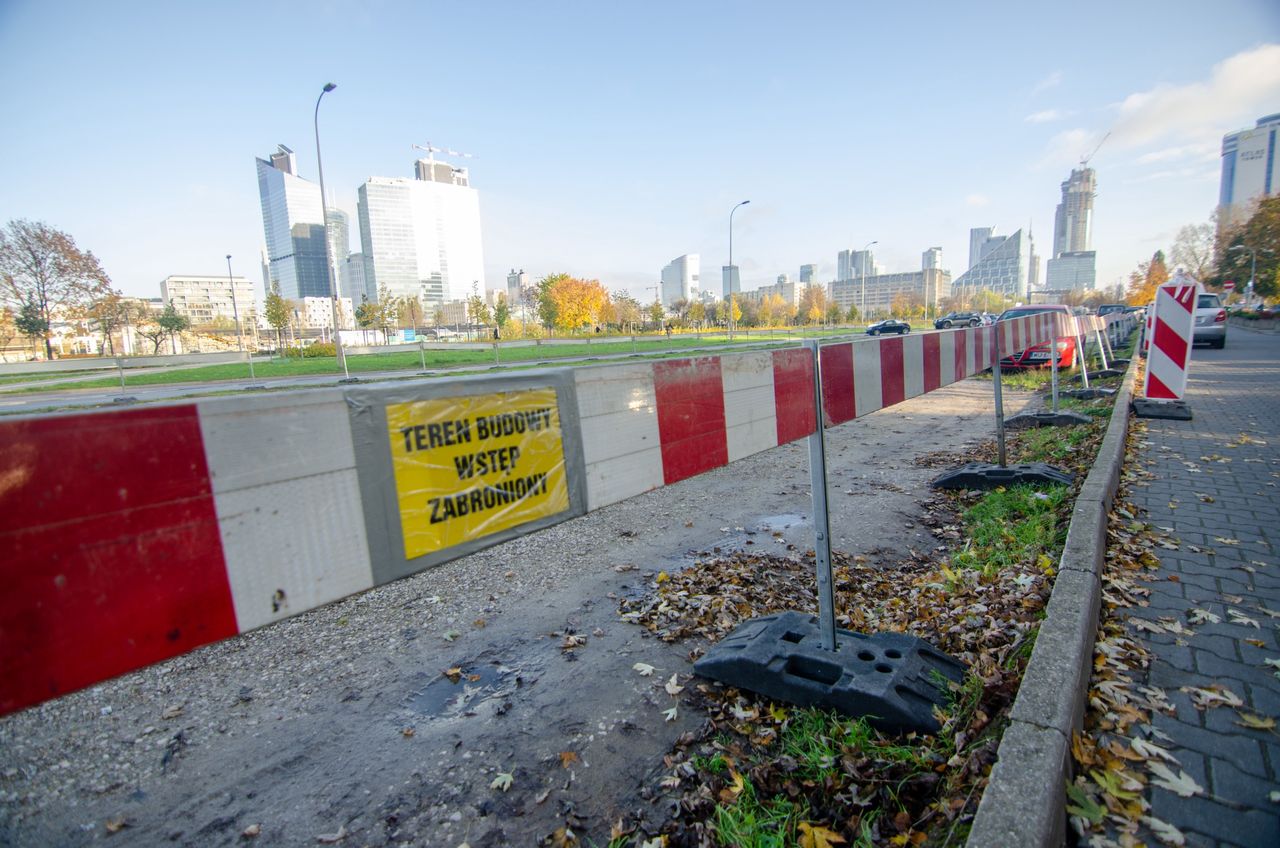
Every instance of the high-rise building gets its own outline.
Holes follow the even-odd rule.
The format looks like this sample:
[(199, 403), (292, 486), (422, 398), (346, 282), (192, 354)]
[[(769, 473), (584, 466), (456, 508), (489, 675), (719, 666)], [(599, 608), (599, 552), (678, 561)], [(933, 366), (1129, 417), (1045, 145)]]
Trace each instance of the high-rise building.
[(699, 298), (700, 254), (686, 254), (674, 259), (661, 270), (662, 304), (670, 309), (678, 300), (694, 301)]
[(1096, 251), (1079, 251), (1077, 252), (1066, 252), (1047, 261), (1046, 289), (1050, 291), (1064, 291), (1074, 289), (1091, 289), (1095, 287), (1096, 279)]
[(873, 252), (869, 250), (846, 250), (839, 253), (837, 259), (837, 280), (849, 280), (877, 273)]
[(727, 265), (722, 267), (722, 285), (723, 299), (728, 300), (731, 294), (741, 293), (741, 288), (738, 265), (731, 266)]
[(1219, 228), (1244, 222), (1252, 211), (1253, 201), (1280, 192), (1280, 173), (1277, 169), (1277, 134), (1280, 129), (1280, 112), (1259, 119), (1255, 127), (1224, 135), (1222, 145), (1222, 166), (1219, 203)]
[(1036, 290), (1040, 288), (1040, 258), (1035, 249), (1034, 239), (1029, 230), (1028, 235), (1028, 249), (1030, 257), (1028, 270), (1027, 285), (1028, 292)]
[(415, 162), (415, 179), (371, 177), (358, 189), (358, 212), (365, 267), (366, 290), (377, 294), (385, 287), (391, 297), (418, 297), (427, 305), (466, 299), (474, 287), (481, 292), (485, 287), (478, 194), (469, 184), (468, 170), (429, 158)]
[(1028, 253), (1028, 239), (1021, 229), (1009, 236), (988, 236), (982, 241), (979, 251), (980, 259), (963, 274), (951, 283), (951, 293), (958, 298), (968, 298), (985, 289), (1017, 301), (1025, 302), (1027, 293)]
[(799, 281), (801, 285), (806, 285), (812, 283), (816, 280), (817, 272), (817, 264), (805, 264), (800, 266), (799, 273)]
[(523, 292), (528, 286), (528, 276), (522, 269), (518, 271), (513, 268), (507, 276), (507, 302), (513, 308), (522, 302)]
[(1069, 179), (1061, 184), (1062, 199), (1056, 209), (1053, 252), (1053, 256), (1057, 257), (1069, 252), (1073, 253), (1091, 250), (1093, 214), (1093, 202), (1096, 195), (1096, 173), (1092, 168), (1082, 167), (1071, 171)]
[(364, 253), (350, 253), (340, 264), (341, 273), (339, 278), (341, 297), (348, 299), (358, 305), (363, 297), (373, 301), (366, 284)]
[(942, 265), (942, 251), (941, 247), (931, 247), (922, 253), (922, 269), (926, 270), (933, 269), (941, 269)]
[(332, 295), (327, 266), (324, 237), (325, 227), (319, 186), (298, 176), (295, 155), (289, 148), (279, 144), (278, 150), (266, 159), (256, 158), (257, 173), (267, 249), (269, 276), (268, 287), (277, 286), (283, 298), (294, 300), (309, 296), (327, 297)]
[(778, 276), (778, 282), (773, 285), (761, 287), (752, 291), (741, 293), (741, 298), (745, 301), (760, 303), (767, 297), (775, 295), (781, 298), (784, 303), (790, 306), (798, 305), (801, 294), (805, 286), (791, 282), (788, 275), (783, 274)]
[(990, 249), (995, 227), (980, 227), (970, 229), (970, 243), (967, 269), (971, 268), (981, 260), (985, 250)]
[(833, 281), (828, 287), (828, 298), (843, 310), (853, 306), (859, 307), (864, 315), (885, 314), (891, 311), (895, 299), (903, 296), (918, 300), (929, 307), (935, 307), (940, 299), (948, 297), (951, 292), (951, 273), (941, 268), (941, 248), (931, 248), (922, 253), (922, 270), (910, 272), (881, 273), (876, 270), (864, 277)]
[(220, 318), (232, 321), (238, 317), (243, 327), (249, 327), (256, 322), (257, 308), (253, 282), (243, 277), (172, 275), (160, 282), (161, 300), (166, 304), (172, 304), (179, 314), (189, 319), (194, 326), (206, 325)]

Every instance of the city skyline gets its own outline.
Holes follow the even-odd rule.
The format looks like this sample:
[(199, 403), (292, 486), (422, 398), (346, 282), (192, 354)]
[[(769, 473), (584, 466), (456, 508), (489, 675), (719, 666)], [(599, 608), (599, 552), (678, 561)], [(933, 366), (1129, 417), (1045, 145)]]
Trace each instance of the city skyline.
[[(432, 45), (430, 75), (413, 62), (414, 30), (396, 23), (426, 11), (393, 1), (372, 9), (335, 3), (300, 19), (286, 8), (233, 3), (217, 10), (149, 4), (114, 10), (85, 2), (73, 13), (32, 2), (9, 2), (0, 12), (0, 61), (21, 84), (0, 94), (24, 131), (5, 136), (7, 217), (47, 221), (99, 256), (115, 287), (131, 296), (154, 296), (162, 279), (174, 274), (219, 275), (229, 252), (237, 275), (258, 279), (263, 228), (257, 188), (244, 163), (283, 142), (296, 147), (299, 176), (315, 181), (313, 106), (323, 84), (338, 83), (319, 109), (328, 205), (358, 221), (356, 189), (375, 174), (402, 174), (413, 145), (440, 144), (474, 154), (465, 164), (483, 190), (484, 273), (490, 289), (500, 288), (510, 268), (523, 268), (532, 279), (562, 270), (650, 300), (661, 269), (674, 255), (699, 254), (705, 270), (728, 263), (728, 210), (745, 197), (753, 201), (736, 216), (733, 259), (747, 291), (816, 263), (816, 282), (835, 278), (837, 254), (876, 241), (876, 259), (889, 273), (917, 268), (921, 247), (938, 244), (953, 278), (961, 274), (970, 228), (991, 224), (1049, 241), (1062, 181), (1109, 131), (1112, 136), (1089, 163), (1099, 174), (1094, 232), (1098, 287), (1113, 285), (1158, 248), (1168, 249), (1179, 227), (1207, 221), (1218, 199), (1222, 138), (1280, 110), (1280, 11), (1272, 3), (1240, 1), (1209, 9), (1193, 3), (1082, 4), (1092, 36), (1066, 59), (1043, 46), (1058, 29), (1051, 10), (1004, 4), (1021, 14), (973, 16), (940, 4), (931, 22), (954, 49), (980, 38), (999, 38), (1003, 49), (898, 60), (902, 44), (915, 37), (919, 21), (903, 10), (809, 7), (779, 19), (766, 4), (736, 4), (732, 15), (659, 3), (644, 13), (581, 5), (542, 11), (499, 2), (450, 12), (452, 30), (469, 36)], [(859, 50), (773, 51), (769, 62), (750, 61), (751, 49), (811, 42), (814, 33), (856, 30), (879, 34)], [(244, 69), (212, 58), (272, 29), (292, 33)], [(157, 46), (179, 40), (197, 61), (172, 61)], [(679, 8), (685, 23), (673, 41), (660, 12)], [(1158, 19), (1160, 48), (1134, 63), (1132, 49), (1151, 40)], [(741, 45), (743, 62), (726, 61), (717, 44)], [(342, 36), (344, 51), (319, 51), (312, 46)], [(860, 99), (857, 111), (834, 108), (852, 92)], [(994, 33), (990, 20), (1018, 19)]]

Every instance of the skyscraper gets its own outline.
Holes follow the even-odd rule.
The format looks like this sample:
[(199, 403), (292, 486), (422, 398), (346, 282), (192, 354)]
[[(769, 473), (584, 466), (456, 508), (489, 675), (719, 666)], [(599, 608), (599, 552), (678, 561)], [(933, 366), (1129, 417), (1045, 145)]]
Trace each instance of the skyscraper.
[(1087, 167), (1072, 170), (1069, 179), (1061, 184), (1062, 200), (1056, 208), (1053, 256), (1057, 257), (1068, 252), (1075, 253), (1091, 250), (1093, 202), (1096, 194), (1096, 171)]
[(662, 304), (670, 308), (678, 300), (694, 301), (699, 298), (700, 254), (686, 254), (674, 259), (661, 270)]
[(384, 286), (392, 297), (417, 297), (430, 305), (465, 299), (474, 287), (485, 290), (478, 194), (469, 184), (468, 170), (429, 158), (415, 162), (415, 179), (371, 177), (358, 189), (358, 212), (365, 267), (366, 290), (377, 294)]
[(1280, 112), (1259, 119), (1255, 128), (1243, 130), (1225, 135), (1222, 144), (1222, 167), (1219, 204), (1219, 227), (1243, 222), (1251, 211), (1251, 201), (1280, 192), (1280, 172), (1277, 165), (1277, 135), (1280, 130)]
[(985, 289), (1018, 301), (1025, 301), (1027, 292), (1028, 254), (1028, 239), (1021, 229), (1009, 236), (988, 236), (982, 243), (979, 260), (951, 284), (951, 292), (955, 296), (964, 300)]
[(873, 252), (869, 250), (846, 250), (839, 252), (837, 259), (837, 280), (850, 280), (877, 273)]
[(269, 280), (268, 287), (277, 286), (285, 299), (296, 300), (306, 297), (331, 297), (324, 238), (325, 228), (319, 186), (298, 176), (295, 155), (287, 146), (279, 145), (278, 150), (266, 159), (256, 158), (256, 163), (267, 250)]
[(805, 264), (800, 266), (799, 277), (800, 284), (805, 285), (812, 283), (816, 280), (817, 272), (817, 268), (816, 264)]
[(972, 268), (981, 260), (986, 250), (990, 249), (994, 235), (994, 227), (980, 227), (970, 229), (970, 243), (968, 263), (967, 269)]

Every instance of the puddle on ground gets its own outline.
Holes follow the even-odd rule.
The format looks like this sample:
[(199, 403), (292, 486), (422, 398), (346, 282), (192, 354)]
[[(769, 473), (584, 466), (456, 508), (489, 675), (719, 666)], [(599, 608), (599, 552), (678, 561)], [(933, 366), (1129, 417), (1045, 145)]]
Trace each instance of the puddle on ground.
[(754, 529), (763, 532), (783, 531), (798, 526), (809, 526), (810, 522), (807, 517), (799, 514), (783, 514), (779, 515), (762, 517), (755, 522)]
[(456, 682), (443, 675), (432, 680), (421, 690), (409, 697), (409, 707), (420, 714), (430, 716), (446, 716), (463, 714), (501, 690), (521, 686), (521, 681), (516, 669), (495, 665), (482, 665), (473, 667), (463, 667), (463, 672)]

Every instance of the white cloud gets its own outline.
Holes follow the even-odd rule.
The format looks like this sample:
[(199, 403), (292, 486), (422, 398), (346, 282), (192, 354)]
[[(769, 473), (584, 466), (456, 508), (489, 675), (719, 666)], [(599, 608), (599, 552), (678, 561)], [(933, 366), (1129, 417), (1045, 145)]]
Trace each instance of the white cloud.
[(1056, 109), (1050, 109), (1037, 112), (1027, 116), (1024, 121), (1030, 123), (1046, 123), (1061, 120), (1068, 116), (1068, 114)]
[(1273, 109), (1280, 86), (1280, 44), (1270, 44), (1239, 53), (1214, 66), (1207, 80), (1178, 85), (1161, 84), (1147, 91), (1131, 94), (1117, 105), (1119, 116), (1113, 131), (1113, 143), (1120, 147), (1133, 148), (1153, 143), (1167, 136), (1188, 137), (1203, 141), (1252, 123), (1258, 116)]
[(966, 196), (965, 202), (968, 206), (980, 208), (989, 205), (990, 200), (986, 195), (979, 193), (973, 193)]
[(1063, 75), (1061, 71), (1054, 71), (1034, 85), (1031, 92), (1035, 94), (1056, 86), (1062, 83)]
[(1069, 165), (1077, 165), (1082, 158), (1092, 152), (1103, 138), (1103, 134), (1093, 130), (1075, 128), (1056, 134), (1050, 141), (1048, 147), (1036, 166), (1040, 168), (1058, 168)]
[(1218, 160), (1220, 153), (1220, 146), (1217, 140), (1170, 147), (1150, 152), (1139, 156), (1137, 160), (1138, 164), (1150, 164), (1170, 162), (1175, 162), (1182, 159), (1191, 159), (1209, 162)]

